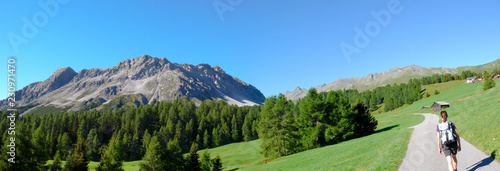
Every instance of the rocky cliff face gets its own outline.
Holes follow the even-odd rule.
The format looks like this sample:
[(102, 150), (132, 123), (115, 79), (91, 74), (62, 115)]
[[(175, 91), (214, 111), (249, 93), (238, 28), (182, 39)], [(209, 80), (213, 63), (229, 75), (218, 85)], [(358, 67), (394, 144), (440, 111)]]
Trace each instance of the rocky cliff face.
[[(262, 104), (266, 100), (261, 92), (253, 86), (242, 81), (237, 78), (227, 74), (218, 66), (212, 67), (206, 63), (197, 65), (172, 63), (165, 58), (158, 58), (144, 55), (138, 58), (125, 60), (110, 68), (104, 69), (84, 69), (77, 73), (69, 67), (58, 69), (53, 75), (43, 82), (33, 83), (16, 92), (18, 106), (25, 106), (29, 104), (37, 106), (53, 105), (60, 108), (67, 107), (71, 110), (90, 109), (95, 108), (99, 109), (105, 106), (112, 107), (118, 107), (129, 101), (135, 104), (142, 104), (151, 102), (155, 100), (162, 101), (170, 101), (182, 98), (186, 98), (199, 102), (207, 99), (211, 100), (216, 99), (224, 100), (231, 104), (235, 104), (240, 106)], [(2, 109), (6, 109), (6, 101), (2, 100), (0, 104)]]

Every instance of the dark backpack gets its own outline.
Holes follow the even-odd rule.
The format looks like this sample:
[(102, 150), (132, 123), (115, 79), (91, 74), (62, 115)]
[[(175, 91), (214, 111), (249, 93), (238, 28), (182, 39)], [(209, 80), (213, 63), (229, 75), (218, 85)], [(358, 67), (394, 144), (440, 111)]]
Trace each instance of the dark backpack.
[(441, 142), (441, 144), (443, 144), (448, 147), (454, 146), (457, 142), (457, 138), (453, 131), (453, 129), (450, 121), (445, 123), (442, 123), (438, 125), (441, 137), (440, 136)]

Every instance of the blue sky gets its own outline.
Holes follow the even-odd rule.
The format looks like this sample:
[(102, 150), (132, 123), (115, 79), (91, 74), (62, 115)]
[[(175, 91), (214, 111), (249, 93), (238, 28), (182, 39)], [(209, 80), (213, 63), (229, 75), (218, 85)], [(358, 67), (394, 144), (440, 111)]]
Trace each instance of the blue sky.
[[(260, 89), (266, 97), (293, 90), (297, 86), (306, 88), (329, 83), (341, 78), (356, 77), (414, 64), (429, 67), (453, 67), (484, 64), (500, 58), (500, 0), (471, 1), (442, 0), (358, 1), (312, 0), (308, 1), (288, 0), (218, 0), (196, 1), (82, 1), (66, 0), (14, 1), (0, 0), (0, 65), (4, 70), (0, 77), (6, 83), (0, 83), (0, 98), (7, 97), (7, 61), (10, 56), (16, 56), (16, 82), (18, 90), (33, 82), (46, 80), (57, 68), (70, 67), (77, 71), (93, 68), (108, 68), (126, 59), (133, 58), (146, 54), (158, 57), (165, 57), (173, 62), (194, 64), (207, 63), (220, 66), (228, 73)], [(350, 45), (349, 52), (358, 52), (347, 55), (341, 49)], [(51, 4), (47, 8), (40, 4)]]

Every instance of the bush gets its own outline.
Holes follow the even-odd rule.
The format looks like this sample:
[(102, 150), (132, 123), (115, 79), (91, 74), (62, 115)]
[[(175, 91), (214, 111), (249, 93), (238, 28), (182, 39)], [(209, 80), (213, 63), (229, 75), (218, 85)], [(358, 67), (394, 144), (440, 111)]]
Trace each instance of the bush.
[(483, 90), (487, 90), (496, 86), (496, 85), (495, 81), (490, 78), (486, 78), (484, 81), (484, 83)]

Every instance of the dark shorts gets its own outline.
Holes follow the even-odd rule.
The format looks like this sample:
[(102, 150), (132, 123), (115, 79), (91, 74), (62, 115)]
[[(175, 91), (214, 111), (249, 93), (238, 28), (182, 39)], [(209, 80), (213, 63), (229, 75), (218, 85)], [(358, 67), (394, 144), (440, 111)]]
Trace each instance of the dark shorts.
[(449, 147), (443, 144), (441, 145), (443, 153), (446, 155), (444, 156), (450, 156), (450, 154), (456, 155), (457, 154), (458, 146), (456, 142), (455, 144)]

